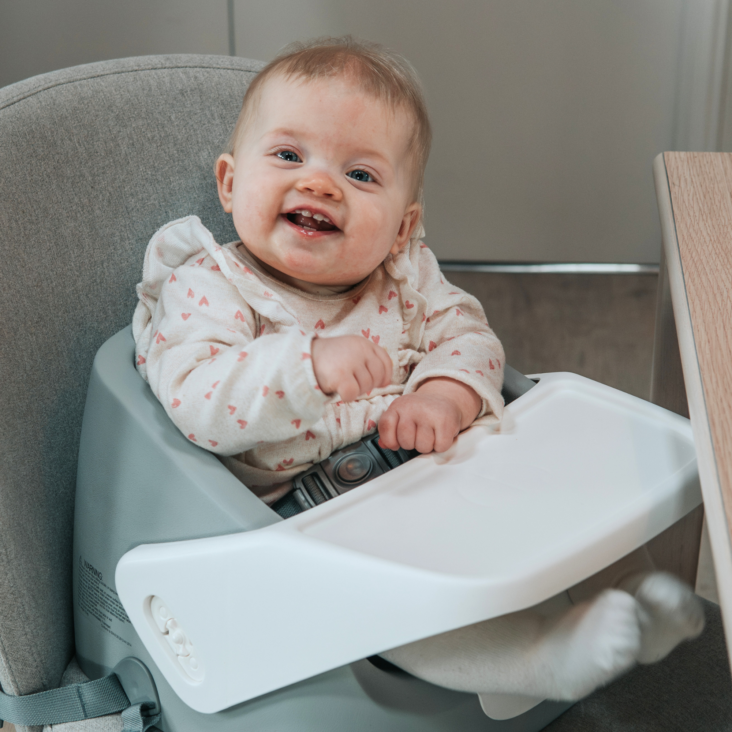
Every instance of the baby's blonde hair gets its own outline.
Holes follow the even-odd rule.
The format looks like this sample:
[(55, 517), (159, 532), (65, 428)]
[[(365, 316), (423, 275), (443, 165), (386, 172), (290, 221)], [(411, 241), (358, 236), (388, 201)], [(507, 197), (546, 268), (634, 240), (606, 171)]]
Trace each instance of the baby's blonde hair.
[(414, 128), (409, 150), (413, 160), (414, 188), (414, 201), (421, 201), (425, 168), (430, 151), (432, 132), (422, 86), (412, 65), (400, 55), (376, 43), (355, 39), (349, 35), (339, 37), (322, 37), (305, 43), (297, 42), (289, 45), (272, 61), (263, 68), (250, 84), (245, 94), (241, 110), (229, 144), (229, 152), (233, 154), (256, 108), (263, 86), (269, 78), (279, 75), (286, 79), (297, 78), (308, 80), (345, 76), (367, 93), (384, 102), (394, 109), (404, 108), (414, 118)]

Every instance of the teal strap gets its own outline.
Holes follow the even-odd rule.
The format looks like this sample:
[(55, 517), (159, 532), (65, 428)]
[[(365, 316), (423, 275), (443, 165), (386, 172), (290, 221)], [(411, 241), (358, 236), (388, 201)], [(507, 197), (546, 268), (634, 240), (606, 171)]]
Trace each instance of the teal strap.
[[(32, 726), (50, 725), (83, 720), (115, 713), (128, 709), (133, 709), (116, 675), (112, 674), (104, 678), (23, 696), (13, 696), (0, 692), (0, 720), (8, 721), (15, 725)], [(144, 732), (154, 721), (143, 727), (141, 722), (137, 727), (125, 725), (125, 732)]]
[(121, 715), (123, 723), (123, 732), (145, 732), (159, 721), (161, 716), (159, 713), (151, 717), (143, 716), (143, 707), (147, 705), (141, 703), (128, 707)]

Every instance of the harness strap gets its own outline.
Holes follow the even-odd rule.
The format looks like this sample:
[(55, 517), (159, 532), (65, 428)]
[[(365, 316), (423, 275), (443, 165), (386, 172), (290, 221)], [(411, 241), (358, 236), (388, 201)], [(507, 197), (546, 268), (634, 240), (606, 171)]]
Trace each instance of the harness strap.
[(123, 732), (144, 732), (159, 721), (160, 714), (150, 717), (143, 717), (144, 702), (132, 706), (118, 678), (114, 673), (103, 678), (83, 683), (73, 684), (59, 688), (22, 696), (11, 696), (0, 691), (0, 728), (5, 720), (15, 725), (30, 726), (52, 725), (89, 719), (123, 711), (122, 717), (124, 726)]

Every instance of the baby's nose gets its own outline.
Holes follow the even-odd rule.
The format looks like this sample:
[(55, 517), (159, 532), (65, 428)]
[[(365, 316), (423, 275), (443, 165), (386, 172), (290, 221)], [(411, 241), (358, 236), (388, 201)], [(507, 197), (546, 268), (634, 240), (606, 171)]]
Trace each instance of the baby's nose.
[(324, 197), (337, 201), (342, 200), (342, 191), (332, 176), (324, 172), (316, 172), (302, 178), (297, 185), (297, 191), (311, 193), (317, 196)]

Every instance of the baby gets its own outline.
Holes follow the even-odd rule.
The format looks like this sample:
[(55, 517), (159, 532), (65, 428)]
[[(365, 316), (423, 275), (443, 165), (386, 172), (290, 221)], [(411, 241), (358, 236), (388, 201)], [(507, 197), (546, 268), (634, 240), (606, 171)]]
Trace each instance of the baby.
[[(172, 222), (155, 234), (148, 247), (133, 325), (138, 366), (173, 421), (190, 440), (215, 453), (255, 493), (271, 505), (290, 490), (292, 477), (378, 428), (381, 445), (393, 450), (445, 451), (459, 433), (478, 419), (498, 421), (502, 413), (501, 385), (504, 353), (476, 299), (446, 282), (431, 251), (421, 242), (422, 184), (432, 135), (421, 87), (408, 63), (385, 49), (348, 38), (322, 40), (288, 49), (255, 77), (246, 94), (228, 153), (221, 155), (214, 166), (220, 200), (242, 240), (221, 247), (195, 216)], [(570, 592), (577, 605), (549, 616), (535, 609), (513, 614), (390, 650), (383, 656), (416, 675), (447, 687), (479, 693), (503, 692), (558, 699), (578, 699), (637, 663), (659, 660), (683, 640), (701, 633), (703, 617), (699, 602), (687, 587), (669, 575), (654, 573), (641, 552)]]

